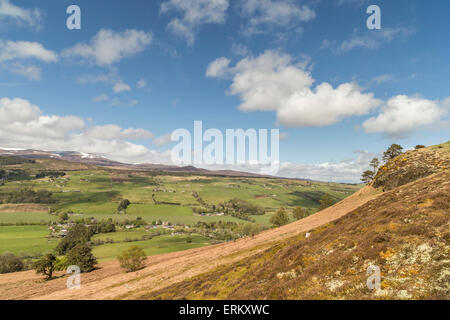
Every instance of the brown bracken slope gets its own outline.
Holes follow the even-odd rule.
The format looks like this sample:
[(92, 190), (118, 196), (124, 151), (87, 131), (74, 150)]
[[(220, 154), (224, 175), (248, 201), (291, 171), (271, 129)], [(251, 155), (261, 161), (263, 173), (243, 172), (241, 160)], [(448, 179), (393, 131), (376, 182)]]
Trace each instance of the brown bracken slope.
[[(304, 233), (279, 242), (254, 256), (217, 268), (212, 271), (163, 289), (144, 294), (140, 298), (153, 299), (335, 299), (450, 299), (450, 142), (439, 147), (410, 151), (390, 161), (381, 168), (373, 184), (388, 191), (359, 207), (335, 221), (317, 228), (307, 237)], [(380, 288), (372, 290), (366, 286), (368, 266), (378, 266), (381, 272)]]

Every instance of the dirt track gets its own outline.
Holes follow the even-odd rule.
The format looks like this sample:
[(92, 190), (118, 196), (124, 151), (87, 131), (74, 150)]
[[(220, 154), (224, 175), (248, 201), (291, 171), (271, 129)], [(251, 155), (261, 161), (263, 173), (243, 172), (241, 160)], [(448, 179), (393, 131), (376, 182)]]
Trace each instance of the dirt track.
[(266, 231), (252, 238), (246, 238), (233, 242), (184, 251), (148, 257), (146, 268), (135, 273), (123, 273), (116, 261), (99, 264), (99, 269), (91, 273), (82, 275), (82, 286), (80, 290), (67, 290), (66, 285), (67, 277), (59, 273), (61, 277), (48, 282), (42, 280), (42, 276), (38, 276), (32, 271), (0, 275), (0, 299), (44, 299), (53, 300), (76, 299), (132, 299), (140, 297), (143, 293), (159, 289), (210, 270), (217, 266), (236, 261), (252, 255), (265, 249), (272, 243), (300, 233), (305, 232), (340, 218), (363, 204), (377, 197), (378, 193), (368, 186), (334, 206), (294, 223), (279, 228)]

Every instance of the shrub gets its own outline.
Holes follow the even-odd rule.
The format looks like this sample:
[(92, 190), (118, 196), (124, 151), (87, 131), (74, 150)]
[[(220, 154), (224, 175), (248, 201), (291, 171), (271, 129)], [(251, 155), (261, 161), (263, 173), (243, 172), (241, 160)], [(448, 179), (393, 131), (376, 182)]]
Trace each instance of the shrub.
[(293, 217), (295, 220), (299, 220), (306, 217), (307, 215), (307, 213), (305, 209), (299, 206), (297, 206), (293, 211), (292, 213)]
[(18, 257), (11, 253), (6, 253), (2, 255), (0, 255), (0, 274), (16, 272), (24, 270), (24, 264), (21, 258)]
[(118, 206), (117, 210), (119, 213), (126, 210), (131, 203), (128, 199), (125, 199), (121, 201)]
[(426, 148), (426, 146), (422, 145), (416, 145), (415, 148), (416, 150)]
[(41, 258), (33, 264), (33, 269), (35, 269), (37, 274), (41, 274), (45, 275), (47, 280), (51, 279), (56, 265), (57, 259), (53, 254), (49, 253), (48, 253)]
[(319, 210), (320, 211), (325, 209), (333, 205), (334, 203), (333, 199), (332, 198), (329, 194), (325, 194), (321, 199), (319, 202), (320, 203)]
[(144, 251), (140, 248), (136, 246), (132, 246), (117, 257), (120, 263), (121, 268), (123, 268), (130, 272), (136, 271), (143, 268), (144, 266), (144, 261), (146, 260), (146, 256)]
[(270, 219), (270, 221), (272, 224), (272, 225), (276, 227), (280, 227), (289, 223), (289, 218), (284, 208), (280, 208)]
[(97, 263), (96, 259), (92, 253), (92, 249), (84, 243), (80, 243), (70, 250), (67, 255), (67, 261), (68, 265), (75, 265), (79, 267), (82, 272), (90, 272), (94, 270)]

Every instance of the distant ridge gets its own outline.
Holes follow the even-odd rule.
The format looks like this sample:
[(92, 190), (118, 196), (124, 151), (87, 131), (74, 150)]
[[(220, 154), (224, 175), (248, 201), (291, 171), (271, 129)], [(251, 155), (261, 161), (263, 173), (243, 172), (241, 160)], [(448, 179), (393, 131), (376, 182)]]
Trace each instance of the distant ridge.
[(57, 159), (72, 162), (94, 165), (98, 166), (129, 169), (150, 171), (154, 171), (180, 173), (184, 173), (220, 176), (245, 177), (270, 177), (262, 175), (245, 172), (229, 170), (210, 170), (199, 168), (192, 166), (178, 166), (159, 164), (146, 163), (140, 164), (128, 164), (108, 159), (105, 157), (99, 155), (84, 153), (73, 151), (45, 151), (29, 149), (3, 148), (0, 147), (0, 155), (11, 155), (31, 159)]

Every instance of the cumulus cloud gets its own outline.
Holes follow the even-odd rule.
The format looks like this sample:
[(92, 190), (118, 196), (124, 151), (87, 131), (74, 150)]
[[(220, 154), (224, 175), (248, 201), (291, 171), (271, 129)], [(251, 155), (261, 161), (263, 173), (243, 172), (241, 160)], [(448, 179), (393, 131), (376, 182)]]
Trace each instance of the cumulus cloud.
[(248, 0), (242, 2), (242, 15), (248, 18), (248, 24), (245, 28), (245, 33), (249, 35), (272, 30), (273, 27), (294, 28), (298, 26), (300, 22), (308, 22), (316, 17), (315, 11), (306, 5), (298, 5), (295, 1), (287, 0)]
[(133, 29), (127, 30), (123, 32), (116, 32), (106, 29), (102, 29), (91, 39), (89, 43), (79, 43), (72, 47), (63, 51), (63, 56), (68, 57), (79, 57), (88, 62), (101, 66), (110, 66), (124, 59), (135, 55), (145, 50), (145, 49), (152, 41), (153, 35), (150, 33)]
[(320, 181), (355, 183), (360, 183), (361, 172), (365, 170), (369, 169), (369, 164), (372, 159), (378, 155), (366, 151), (360, 150), (354, 152), (356, 156), (339, 162), (326, 162), (315, 164), (304, 164), (290, 163), (286, 162), (281, 164), (278, 174), (280, 176), (290, 178), (302, 178)]
[(10, 148), (16, 148), (46, 150), (55, 150), (74, 151), (97, 154), (115, 160), (129, 163), (142, 162), (161, 161), (162, 155), (154, 152), (142, 145), (133, 143), (127, 140), (134, 140), (149, 139), (153, 137), (152, 133), (146, 130), (133, 128), (123, 129), (115, 125), (109, 125), (88, 127), (83, 119), (73, 116), (44, 115), (39, 107), (26, 100), (18, 98), (0, 98), (0, 146)]
[(160, 9), (161, 13), (165, 13), (174, 12), (179, 13), (182, 17), (173, 18), (170, 22), (167, 27), (170, 31), (177, 35), (184, 37), (190, 46), (194, 44), (196, 34), (201, 25), (206, 24), (221, 24), (225, 22), (226, 16), (226, 12), (229, 6), (229, 0), (167, 0), (162, 3)]
[[(279, 171), (277, 172), (276, 176), (289, 178), (296, 178), (309, 179), (317, 181), (337, 182), (346, 183), (360, 183), (361, 172), (370, 169), (369, 162), (375, 157), (379, 157), (380, 155), (363, 150), (355, 150), (352, 157), (339, 161), (331, 161), (314, 164), (310, 164), (286, 162), (281, 162)], [(223, 165), (205, 165), (201, 167), (210, 170), (231, 170), (248, 172), (260, 174), (261, 170), (260, 166), (256, 164), (247, 164)]]
[(37, 42), (19, 41), (6, 41), (0, 40), (0, 62), (2, 62), (19, 59), (34, 59), (39, 60), (45, 62), (55, 62), (59, 59), (56, 53), (50, 50), (45, 49), (42, 44)]
[(40, 23), (42, 15), (41, 11), (37, 9), (28, 9), (19, 7), (11, 3), (10, 0), (0, 0), (0, 21), (9, 21), (16, 24), (16, 25), (23, 26), (33, 27), (39, 29), (41, 28)]
[(206, 76), (211, 77), (220, 77), (224, 76), (227, 71), (228, 69), (229, 71), (229, 64), (232, 61), (224, 57), (217, 59), (211, 63), (209, 65), (206, 72)]
[(401, 137), (414, 131), (422, 127), (430, 126), (439, 122), (446, 112), (444, 104), (437, 101), (428, 100), (417, 96), (398, 95), (389, 99), (383, 107), (381, 112), (378, 116), (370, 118), (362, 124), (367, 133), (382, 133), (392, 137)]
[(339, 86), (335, 89), (329, 83), (322, 83), (313, 90), (307, 88), (302, 91), (294, 93), (280, 110), (278, 110), (278, 119), (283, 125), (295, 127), (325, 126), (334, 124), (347, 117), (363, 115), (368, 113), (375, 108), (381, 103), (379, 100), (375, 99), (372, 93), (362, 93), (357, 85), (350, 83), (346, 83)]
[(247, 57), (238, 62), (235, 67), (230, 67), (227, 60), (220, 58), (210, 64), (205, 75), (212, 77), (219, 77), (229, 74), (233, 78), (229, 93), (240, 96), (242, 102), (238, 108), (243, 111), (273, 111), (277, 113), (277, 117), (280, 123), (287, 126), (300, 127), (307, 127), (331, 125), (347, 117), (366, 114), (371, 110), (380, 105), (380, 101), (374, 98), (373, 93), (363, 93), (357, 85), (352, 83), (344, 83), (334, 89), (329, 83), (323, 83), (312, 88), (314, 81), (304, 62), (294, 62), (291, 56), (272, 51), (268, 51), (256, 57)]

